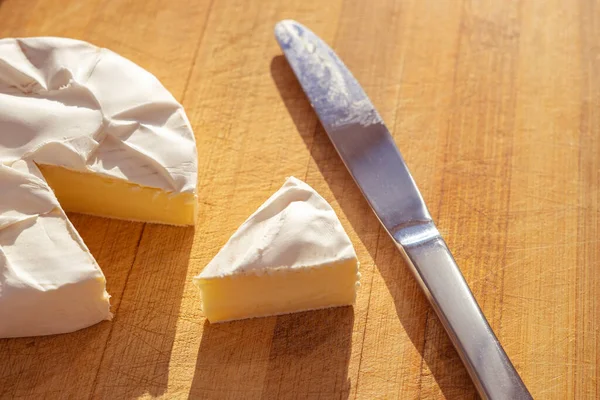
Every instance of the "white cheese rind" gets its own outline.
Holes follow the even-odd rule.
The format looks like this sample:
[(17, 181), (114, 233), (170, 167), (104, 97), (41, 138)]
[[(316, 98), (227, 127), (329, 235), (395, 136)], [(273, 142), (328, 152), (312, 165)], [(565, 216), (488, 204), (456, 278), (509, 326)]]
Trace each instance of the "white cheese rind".
[(281, 268), (296, 269), (321, 266), (356, 258), (356, 254), (352, 244), (334, 211), (325, 199), (307, 184), (296, 178), (290, 176), (279, 190), (275, 193), (254, 213), (245, 221), (213, 259), (196, 278), (207, 279), (243, 274), (263, 274)]
[[(177, 192), (194, 192), (197, 178), (196, 147), (193, 133), (183, 108), (152, 74), (128, 60), (107, 49), (101, 49), (87, 43), (71, 39), (43, 37), (36, 38), (0, 40), (0, 162), (9, 165), (20, 159), (61, 166), (83, 172), (92, 172), (122, 179), (141, 185)], [(115, 159), (128, 162), (114, 163)]]

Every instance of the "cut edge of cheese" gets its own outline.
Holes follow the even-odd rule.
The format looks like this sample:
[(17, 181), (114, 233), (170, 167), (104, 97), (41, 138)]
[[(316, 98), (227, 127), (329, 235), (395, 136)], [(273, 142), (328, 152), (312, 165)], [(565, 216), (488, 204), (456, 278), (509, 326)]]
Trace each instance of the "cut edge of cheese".
[(290, 270), (283, 268), (274, 269), (265, 275), (254, 274), (229, 276), (219, 279), (197, 279), (196, 283), (201, 292), (201, 305), (203, 313), (211, 323), (226, 322), (234, 320), (279, 315), (355, 304), (356, 288), (359, 274), (357, 260), (350, 259), (344, 261), (322, 266), (313, 266), (309, 268)]
[(204, 314), (211, 323), (291, 313), (354, 304), (360, 276), (359, 265), (353, 246), (331, 206), (312, 187), (291, 176), (278, 191), (244, 222), (214, 258), (194, 280), (200, 291), (201, 305)]
[[(49, 165), (37, 165), (50, 187), (54, 192), (62, 208), (67, 211), (115, 219), (182, 226), (194, 225), (197, 218), (197, 196), (195, 192), (183, 192), (177, 193), (140, 185), (123, 180), (98, 174), (75, 171), (65, 168)], [(78, 190), (73, 190), (74, 185)]]

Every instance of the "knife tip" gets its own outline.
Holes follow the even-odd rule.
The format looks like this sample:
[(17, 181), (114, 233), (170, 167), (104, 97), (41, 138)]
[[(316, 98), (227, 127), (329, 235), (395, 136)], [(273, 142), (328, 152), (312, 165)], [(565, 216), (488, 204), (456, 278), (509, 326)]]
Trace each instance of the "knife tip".
[(274, 29), (275, 36), (280, 42), (283, 38), (288, 36), (290, 31), (294, 28), (298, 29), (303, 26), (296, 21), (291, 19), (285, 19), (276, 23)]
[(275, 26), (276, 30), (279, 27), (283, 28), (286, 27), (290, 27), (293, 25), (297, 25), (298, 23), (298, 22), (292, 19), (283, 19), (276, 23)]

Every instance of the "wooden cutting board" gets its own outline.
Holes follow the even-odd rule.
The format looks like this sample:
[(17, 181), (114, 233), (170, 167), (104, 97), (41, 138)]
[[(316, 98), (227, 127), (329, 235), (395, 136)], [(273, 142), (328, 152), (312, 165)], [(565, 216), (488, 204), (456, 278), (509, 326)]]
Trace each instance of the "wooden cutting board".
[[(0, 0), (0, 37), (52, 35), (82, 39), (115, 51), (153, 72), (185, 107), (196, 133), (199, 157), (199, 221), (195, 230), (74, 215), (70, 216), (107, 276), (115, 319), (78, 332), (58, 336), (0, 340), (0, 398), (87, 398), (124, 399), (144, 397), (215, 399), (273, 399), (476, 398), (475, 391), (455, 351), (397, 251), (384, 233), (331, 146), (273, 38), (274, 22), (288, 17), (301, 21), (330, 43), (358, 78), (389, 125), (437, 222), (483, 310), (531, 392), (538, 399), (592, 399), (600, 397), (600, 106), (600, 4), (596, 1), (442, 1), (400, 0), (364, 1), (126, 0)], [(306, 180), (332, 204), (356, 246), (362, 266), (362, 284), (356, 306), (217, 325), (208, 325), (199, 312), (197, 292), (191, 281), (241, 223), (291, 175)]]

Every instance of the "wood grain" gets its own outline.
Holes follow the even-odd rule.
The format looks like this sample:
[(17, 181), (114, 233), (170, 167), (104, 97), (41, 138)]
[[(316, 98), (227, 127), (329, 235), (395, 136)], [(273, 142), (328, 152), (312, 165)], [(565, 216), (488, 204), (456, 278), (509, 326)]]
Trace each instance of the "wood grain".
[[(331, 146), (273, 38), (273, 24), (283, 18), (301, 20), (334, 47), (363, 85), (391, 129), (437, 222), (483, 310), (535, 399), (594, 399), (600, 397), (600, 275), (599, 216), (600, 186), (600, 4), (596, 1), (451, 1), (385, 0), (374, 3), (349, 1), (139, 0), (0, 0), (0, 37), (54, 35), (78, 38), (117, 51), (155, 74), (184, 105), (196, 133), (199, 156), (200, 214), (196, 230), (110, 220), (74, 214), (70, 216), (107, 276), (115, 319), (69, 335), (0, 340), (0, 398), (81, 398), (124, 399), (144, 397), (216, 399), (272, 399), (477, 398), (471, 382), (436, 317)], [(191, 281), (234, 231), (290, 174), (306, 180), (332, 204), (357, 248), (363, 276), (357, 306), (217, 325), (207, 324), (198, 308), (198, 295)]]

